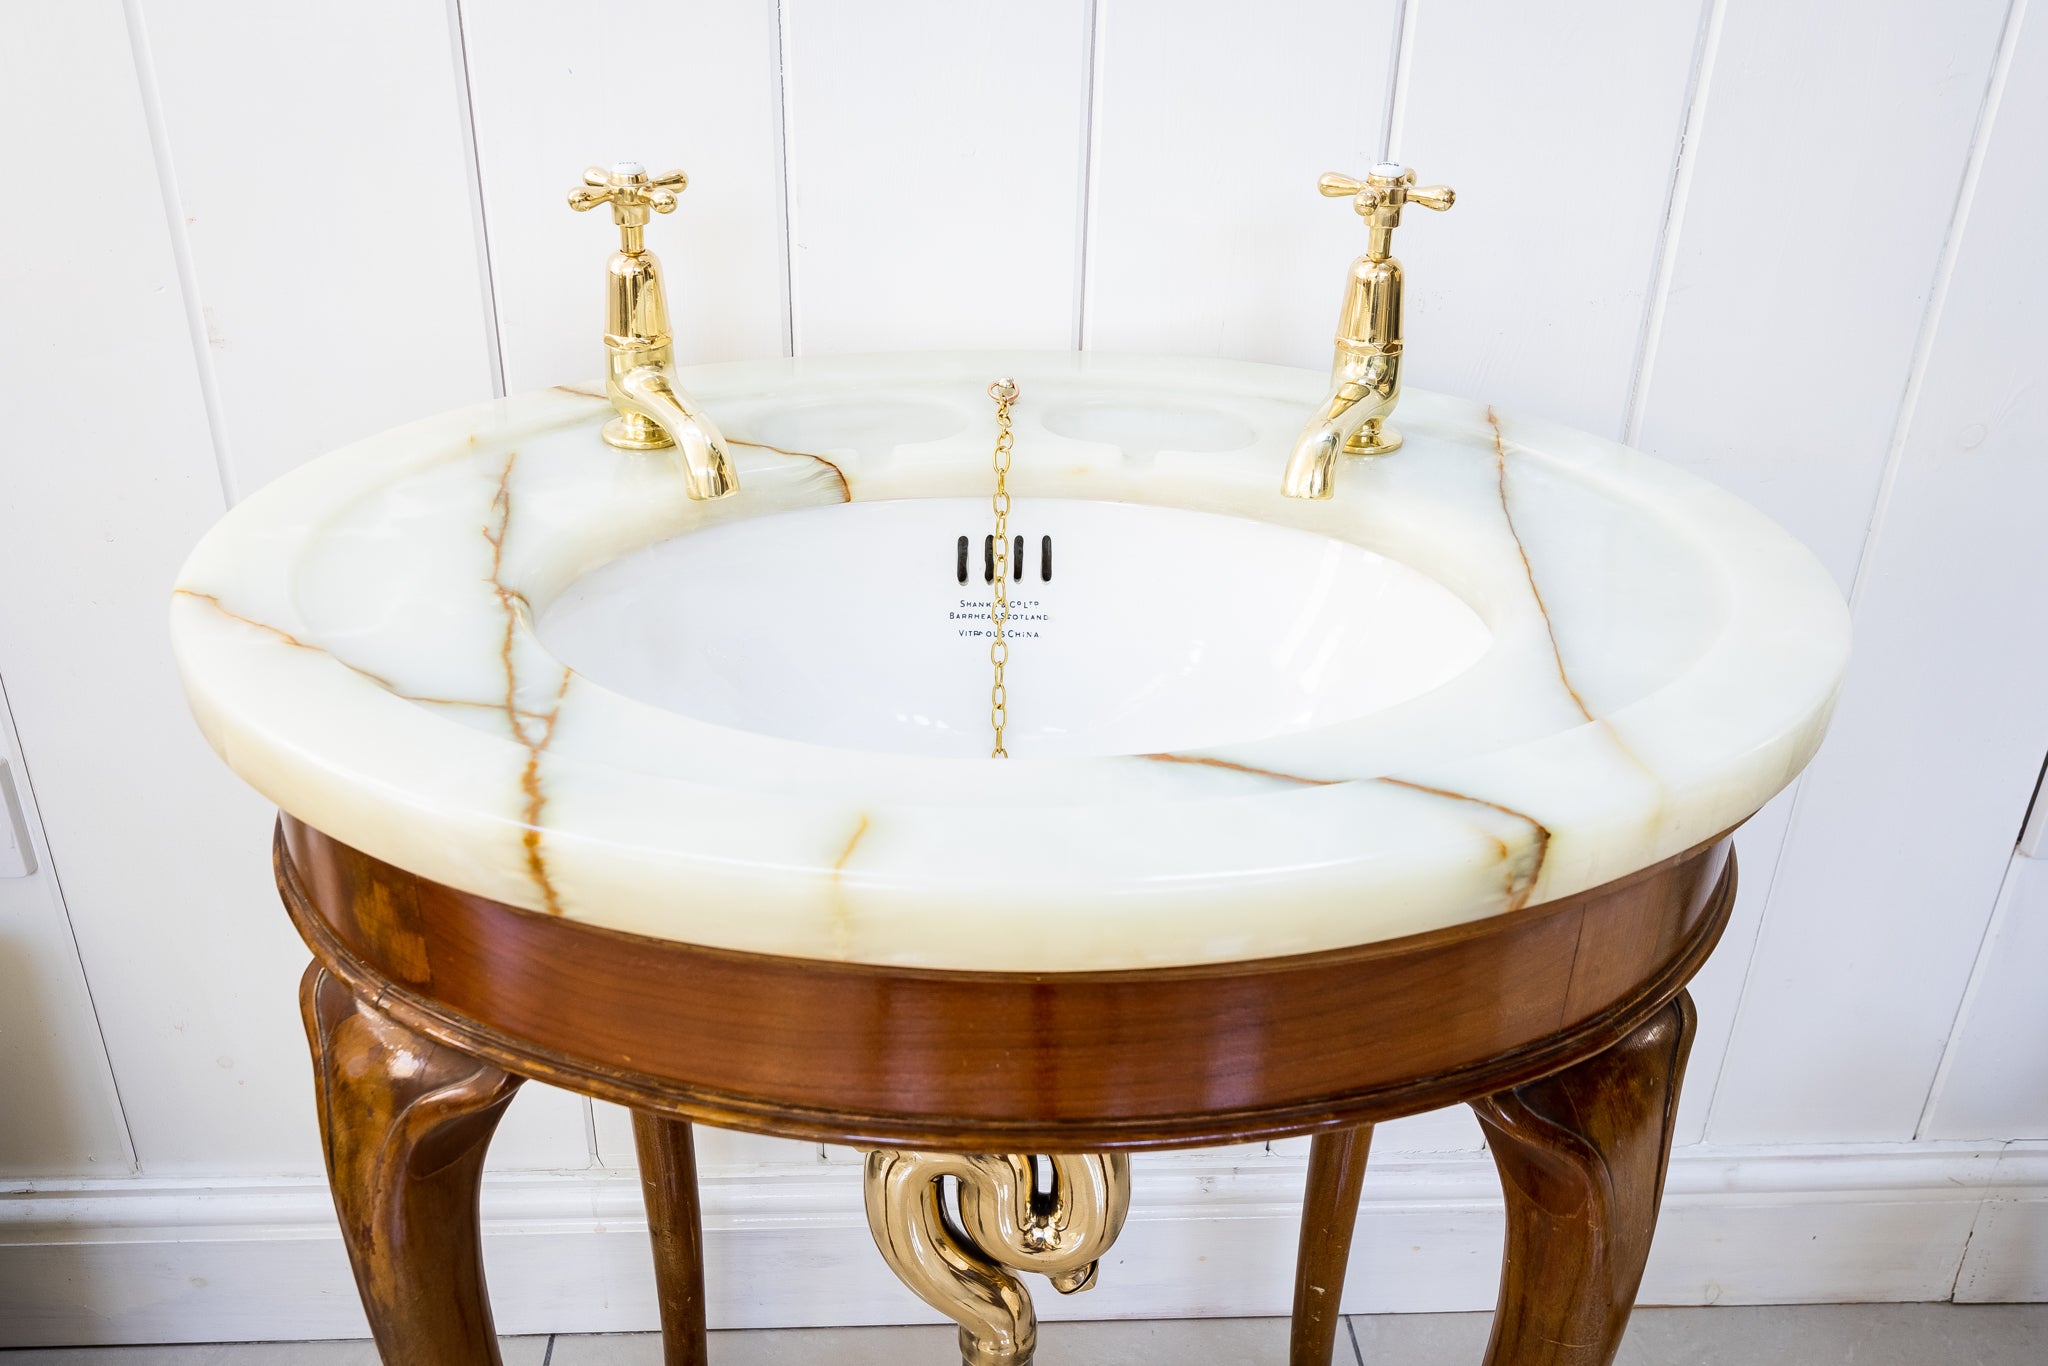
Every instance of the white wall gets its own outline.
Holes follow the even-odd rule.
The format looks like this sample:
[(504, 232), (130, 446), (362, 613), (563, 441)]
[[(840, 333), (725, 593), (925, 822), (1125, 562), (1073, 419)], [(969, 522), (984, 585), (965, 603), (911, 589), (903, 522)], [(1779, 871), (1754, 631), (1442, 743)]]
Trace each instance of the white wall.
[[(443, 407), (596, 374), (606, 230), (562, 204), (584, 164), (634, 156), (691, 171), (680, 211), (656, 224), (685, 358), (998, 344), (1217, 355), (1321, 367), (1356, 221), (1312, 183), (1392, 154), (1460, 190), (1457, 210), (1406, 227), (1412, 380), (1627, 439), (1750, 498), (1815, 548), (1853, 598), (1858, 652), (1831, 741), (1806, 778), (1742, 832), (1744, 891), (1727, 939), (1705, 973), (1672, 1202), (1647, 1293), (1665, 1299), (2048, 1297), (2048, 876), (2014, 844), (2048, 745), (2044, 612), (2048, 277), (2036, 242), (2048, 205), (2048, 19), (2021, 0), (1566, 0), (1273, 0), (1260, 6), (1159, 0), (723, 0), (719, 3), (359, 0), (349, 4), (82, 0), (7, 8), (0, 37), (0, 758), (34, 871), (0, 879), (0, 1181), (0, 1344), (361, 1332), (322, 1200), (294, 983), (305, 958), (268, 887), (266, 809), (206, 752), (179, 701), (164, 639), (165, 593), (183, 552), (232, 501), (322, 450)], [(530, 1086), (494, 1146), (491, 1251), (507, 1327), (647, 1326), (623, 1114)], [(864, 1250), (849, 1154), (712, 1133), (714, 1313), (733, 1323), (919, 1316)], [(1148, 1163), (1133, 1253), (1077, 1313), (1280, 1312), (1286, 1231), (1301, 1143)], [(1350, 1307), (1422, 1309), (1486, 1304), (1499, 1231), (1473, 1123), (1454, 1111), (1383, 1130)], [(803, 1259), (832, 1293), (799, 1297), (789, 1260)]]

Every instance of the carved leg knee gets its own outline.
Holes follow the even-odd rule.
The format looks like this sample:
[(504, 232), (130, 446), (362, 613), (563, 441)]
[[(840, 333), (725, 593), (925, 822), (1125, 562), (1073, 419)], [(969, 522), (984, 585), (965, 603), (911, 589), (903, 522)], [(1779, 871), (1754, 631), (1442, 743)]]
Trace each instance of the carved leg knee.
[(1694, 1030), (1694, 1011), (1683, 992), (1633, 1033), (1606, 1050), (1559, 1073), (1473, 1103), (1501, 1174), (1507, 1207), (1506, 1256), (1487, 1366), (1608, 1366), (1615, 1356), (1639, 1287), (1658, 1213), (1682, 1077)]
[(319, 1115), (333, 1197), (366, 1313), (385, 1366), (499, 1366), (500, 1360), (484, 1279), (478, 1223), (479, 1184), (488, 1141), (521, 1080), (490, 1064), (440, 1045), (377, 1012), (315, 963), (302, 981), (301, 1002), (314, 1058)]

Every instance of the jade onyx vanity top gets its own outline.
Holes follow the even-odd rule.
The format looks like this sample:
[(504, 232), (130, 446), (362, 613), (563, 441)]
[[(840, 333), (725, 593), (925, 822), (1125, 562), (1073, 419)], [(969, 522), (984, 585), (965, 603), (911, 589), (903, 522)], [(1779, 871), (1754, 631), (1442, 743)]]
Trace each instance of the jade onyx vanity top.
[[(418, 874), (522, 907), (661, 938), (774, 954), (944, 968), (1078, 970), (1245, 959), (1366, 943), (1510, 911), (1595, 887), (1735, 826), (1792, 779), (1818, 745), (1847, 656), (1847, 615), (1831, 578), (1789, 535), (1726, 492), (1617, 444), (1464, 401), (1410, 391), (1396, 419), (1408, 444), (1389, 458), (1344, 460), (1331, 501), (1286, 500), (1277, 490), (1289, 443), (1326, 388), (1323, 374), (1238, 363), (1053, 354), (950, 354), (782, 360), (696, 368), (682, 378), (728, 435), (742, 484), (737, 497), (693, 503), (667, 452), (621, 452), (598, 439), (611, 407), (592, 390), (545, 391), (439, 416), (324, 456), (245, 500), (204, 539), (184, 569), (171, 606), (175, 647), (194, 714), (225, 761), (279, 806), (338, 839)], [(985, 559), (994, 415), (985, 386), (1000, 373), (1019, 379), (1011, 523), (1026, 550), (1011, 586), (1010, 760), (989, 760)]]

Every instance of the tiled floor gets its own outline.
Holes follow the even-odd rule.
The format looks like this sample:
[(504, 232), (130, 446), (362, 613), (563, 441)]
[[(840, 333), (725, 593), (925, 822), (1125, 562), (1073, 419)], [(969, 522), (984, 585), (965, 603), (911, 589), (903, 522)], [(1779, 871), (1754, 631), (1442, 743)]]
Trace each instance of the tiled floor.
[[(1639, 1310), (1616, 1366), (2041, 1366), (2048, 1361), (2048, 1306), (1919, 1304)], [(1287, 1324), (1281, 1319), (1233, 1319), (1043, 1324), (1037, 1361), (1044, 1366), (1284, 1366)], [(943, 1327), (730, 1331), (712, 1334), (712, 1359), (716, 1366), (953, 1366), (953, 1329)], [(0, 1351), (0, 1366), (377, 1366), (376, 1353), (366, 1342), (327, 1342)], [(1487, 1339), (1488, 1315), (1355, 1316), (1339, 1341), (1336, 1366), (1477, 1366)], [(660, 1366), (659, 1343), (653, 1334), (505, 1339), (504, 1366)]]

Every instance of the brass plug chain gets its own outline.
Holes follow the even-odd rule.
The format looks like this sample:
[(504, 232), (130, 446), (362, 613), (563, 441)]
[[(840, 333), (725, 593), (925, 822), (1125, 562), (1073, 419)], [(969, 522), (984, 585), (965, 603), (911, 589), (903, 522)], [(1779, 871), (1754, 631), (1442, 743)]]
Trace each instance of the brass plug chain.
[(989, 656), (993, 672), (990, 719), (994, 737), (991, 757), (1008, 758), (1003, 742), (1007, 716), (1005, 673), (1009, 649), (1005, 630), (1008, 617), (1009, 536), (1006, 525), (1011, 502), (1006, 483), (1014, 440), (1011, 423), (1011, 408), (1021, 392), (1013, 379), (1004, 377), (989, 385), (988, 394), (996, 402), (998, 431), (993, 450), (995, 481), (992, 503), (993, 513), (991, 639)]

